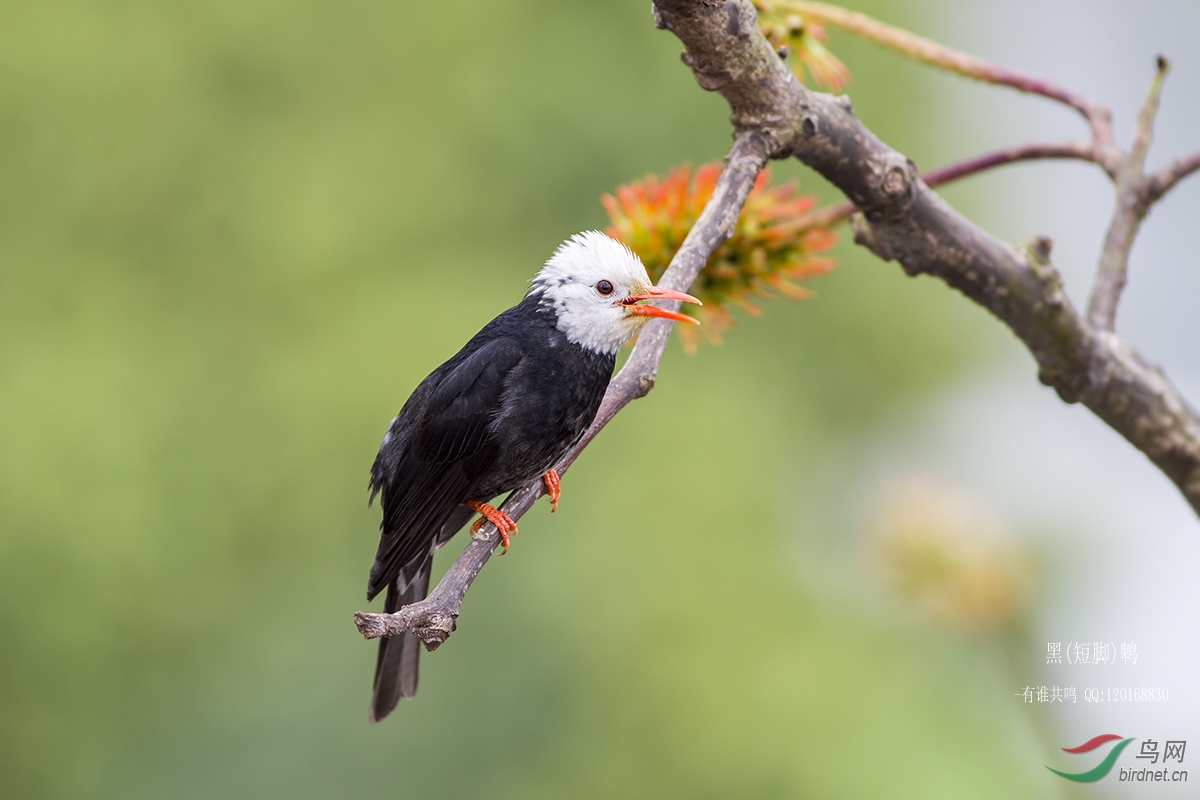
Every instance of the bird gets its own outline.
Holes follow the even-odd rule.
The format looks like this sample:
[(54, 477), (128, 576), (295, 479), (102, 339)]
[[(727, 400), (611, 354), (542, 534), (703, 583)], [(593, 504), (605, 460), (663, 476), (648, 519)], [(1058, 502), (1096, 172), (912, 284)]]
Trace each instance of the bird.
[[(563, 242), (539, 270), (522, 300), (490, 321), (453, 356), (423, 379), (388, 426), (369, 474), (370, 503), (378, 496), (382, 510), (379, 545), (368, 579), (367, 602), (386, 590), (385, 613), (424, 599), (428, 591), (434, 551), (447, 542), (476, 513), (480, 514), (473, 531), (489, 520), (499, 529), (504, 554), (518, 526), (489, 502), (541, 476), (555, 511), (561, 486), (554, 465), (580, 440), (595, 417), (609, 383), (619, 349), (654, 318), (696, 323), (695, 318), (653, 305), (647, 301), (701, 302), (684, 292), (654, 286), (639, 258), (624, 244), (598, 231), (583, 231)], [(369, 718), (376, 723), (393, 711), (400, 699), (416, 696), (420, 642), (414, 633), (380, 639)]]

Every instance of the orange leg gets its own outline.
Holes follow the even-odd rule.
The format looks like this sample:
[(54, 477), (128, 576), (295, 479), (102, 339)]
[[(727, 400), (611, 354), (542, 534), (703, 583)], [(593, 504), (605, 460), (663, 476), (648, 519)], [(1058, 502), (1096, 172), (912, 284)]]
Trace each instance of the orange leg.
[(551, 513), (556, 512), (560, 494), (560, 482), (559, 477), (556, 471), (552, 469), (543, 475), (543, 481), (552, 506)]
[(500, 535), (503, 549), (501, 555), (507, 553), (510, 542), (510, 535), (517, 535), (517, 524), (506, 514), (487, 504), (469, 498), (463, 504), (482, 515), (480, 519), (475, 522), (471, 528), (472, 534), (477, 533), (482, 526), (485, 520), (495, 525)]

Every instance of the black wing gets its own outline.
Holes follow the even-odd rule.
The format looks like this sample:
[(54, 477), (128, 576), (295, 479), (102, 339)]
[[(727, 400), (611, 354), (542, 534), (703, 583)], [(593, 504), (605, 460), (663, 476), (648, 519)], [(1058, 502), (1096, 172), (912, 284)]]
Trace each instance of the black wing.
[(463, 358), (461, 353), (428, 378), (434, 385), (419, 387), (393, 426), (410, 426), (390, 444), (400, 452), (387, 452), (388, 443), (382, 447), (373, 472), (373, 486), (381, 492), (383, 513), (380, 544), (369, 579), (368, 601), (399, 576), (405, 584), (413, 575), (400, 575), (411, 562), (421, 563), (432, 550), (442, 528), (469, 494), (474, 479), (490, 467), (497, 453), (490, 443), (489, 426), (500, 410), (507, 375), (522, 359), (522, 351), (515, 339), (499, 338), (490, 340)]

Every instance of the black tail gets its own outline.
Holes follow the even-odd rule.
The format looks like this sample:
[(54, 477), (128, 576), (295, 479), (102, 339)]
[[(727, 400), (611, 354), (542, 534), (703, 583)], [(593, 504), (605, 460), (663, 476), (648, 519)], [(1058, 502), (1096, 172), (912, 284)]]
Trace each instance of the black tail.
[[(415, 695), (418, 678), (418, 664), (421, 645), (417, 635), (406, 633), (399, 636), (381, 639), (378, 653), (370, 715), (370, 722), (374, 723), (384, 719), (396, 706), (400, 698), (412, 699)], [(385, 604), (385, 613), (393, 613), (403, 606), (424, 599), (428, 591), (432, 562), (432, 553), (413, 577), (403, 592), (398, 591), (398, 582), (394, 581), (388, 586)]]

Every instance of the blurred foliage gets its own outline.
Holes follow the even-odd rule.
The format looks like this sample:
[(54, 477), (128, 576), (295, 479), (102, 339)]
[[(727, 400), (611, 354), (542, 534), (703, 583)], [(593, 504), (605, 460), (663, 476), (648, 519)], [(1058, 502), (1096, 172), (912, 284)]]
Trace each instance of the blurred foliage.
[[(375, 648), (353, 630), (377, 536), (378, 511), (366, 508), (366, 473), (385, 426), (414, 385), (493, 315), (517, 301), (540, 264), (569, 233), (604, 224), (595, 196), (629, 176), (721, 157), (728, 145), (727, 109), (678, 63), (679, 42), (652, 26), (644, 2), (473, 4), (258, 2), (94, 4), (56, 0), (3, 6), (0, 30), (0, 590), (0, 796), (17, 798), (710, 796), (1033, 797), (1050, 793), (1006, 694), (945, 666), (974, 656), (950, 641), (935, 649), (858, 610), (819, 602), (794, 569), (797, 481), (979, 361), (992, 323), (945, 290), (839, 245), (840, 268), (820, 279), (821, 299), (763, 316), (723, 347), (686, 360), (669, 351), (655, 393), (624, 411), (567, 476), (558, 515), (529, 514), (510, 556), (489, 566), (467, 598), (454, 640), (424, 659), (421, 694), (378, 727), (365, 722)], [(889, 68), (887, 82), (859, 81), (854, 107), (881, 136), (902, 146), (923, 137), (907, 112), (923, 89), (912, 72)], [(875, 54), (847, 46), (862, 76), (879, 71)]]
[[(813, 255), (829, 250), (838, 240), (830, 229), (809, 224), (807, 214), (816, 203), (813, 196), (798, 196), (796, 180), (768, 188), (770, 168), (759, 173), (730, 237), (717, 248), (702, 269), (691, 290), (704, 304), (698, 308), (688, 307), (686, 312), (701, 319), (701, 327), (680, 326), (678, 330), (686, 349), (692, 352), (703, 334), (715, 343), (735, 323), (729, 305), (736, 306), (757, 317), (760, 309), (751, 300), (751, 296), (770, 297), (776, 293), (792, 299), (807, 299), (812, 293), (793, 282), (825, 273), (834, 266), (834, 260)], [(641, 181), (618, 186), (615, 195), (605, 194), (601, 199), (612, 223), (605, 232), (625, 243), (640, 257), (655, 282), (664, 273), (711, 196), (722, 168), (718, 161), (700, 166), (693, 175), (689, 166), (674, 168), (663, 181), (650, 173)]]
[(1017, 630), (1026, 622), (1032, 586), (1032, 556), (1013, 536), (994, 512), (986, 511), (979, 502), (937, 476), (923, 474), (896, 475), (881, 493), (869, 524), (868, 539), (875, 568), (892, 593), (904, 603), (912, 605), (940, 624), (972, 633), (991, 633)]

